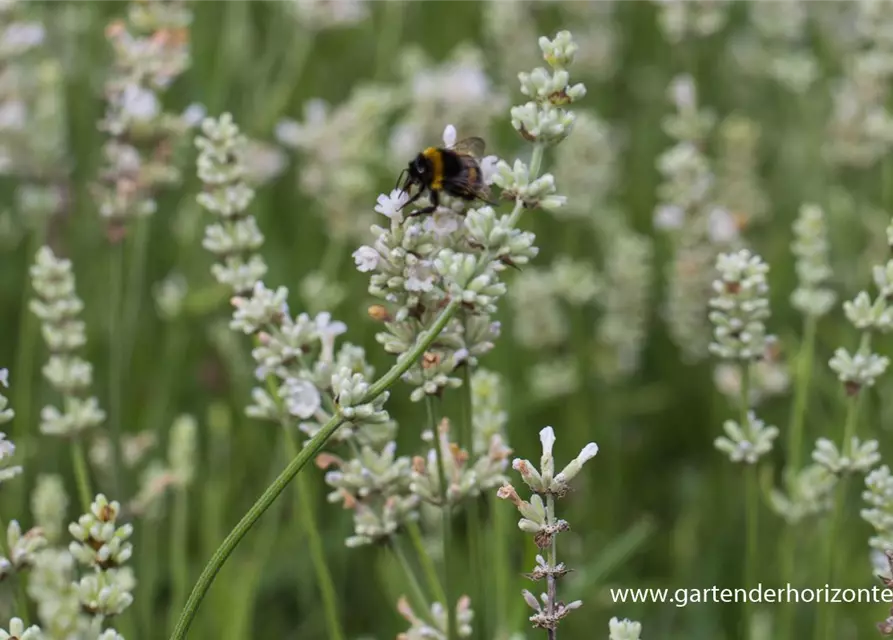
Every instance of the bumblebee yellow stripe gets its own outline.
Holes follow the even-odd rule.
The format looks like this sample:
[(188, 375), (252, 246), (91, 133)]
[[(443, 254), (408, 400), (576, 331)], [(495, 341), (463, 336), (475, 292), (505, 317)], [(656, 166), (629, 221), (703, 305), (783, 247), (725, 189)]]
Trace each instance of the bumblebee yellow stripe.
[(441, 152), (436, 147), (428, 147), (423, 152), (423, 156), (431, 162), (432, 176), (430, 187), (433, 190), (441, 190), (443, 186), (443, 160)]

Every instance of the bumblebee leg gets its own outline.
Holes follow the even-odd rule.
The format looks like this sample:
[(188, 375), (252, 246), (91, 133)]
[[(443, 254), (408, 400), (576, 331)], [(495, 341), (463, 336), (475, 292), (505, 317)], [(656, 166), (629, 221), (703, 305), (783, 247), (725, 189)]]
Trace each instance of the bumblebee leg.
[(421, 190), (408, 199), (398, 210), (402, 210), (403, 208), (419, 199), (424, 192), (425, 191)]
[(429, 214), (435, 212), (439, 205), (439, 199), (438, 192), (434, 191), (430, 191), (430, 195), (431, 205), (415, 211), (407, 215), (407, 217), (415, 217), (421, 215)]

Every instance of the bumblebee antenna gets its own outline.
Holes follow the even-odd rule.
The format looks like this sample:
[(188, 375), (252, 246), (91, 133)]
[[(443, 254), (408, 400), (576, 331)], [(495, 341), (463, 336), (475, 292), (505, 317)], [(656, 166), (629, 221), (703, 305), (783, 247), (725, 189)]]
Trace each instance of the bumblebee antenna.
[(404, 168), (399, 175), (395, 184), (394, 189), (396, 190), (400, 185), (403, 181), (404, 176), (405, 177), (407, 173), (407, 169)]

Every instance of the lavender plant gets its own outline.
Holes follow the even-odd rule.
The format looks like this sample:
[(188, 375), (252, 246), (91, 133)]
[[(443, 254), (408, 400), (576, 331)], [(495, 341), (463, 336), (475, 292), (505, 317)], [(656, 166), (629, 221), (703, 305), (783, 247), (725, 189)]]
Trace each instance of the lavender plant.
[(32, 286), (38, 298), (31, 302), (30, 309), (41, 321), (41, 332), (51, 355), (43, 370), (44, 376), (61, 397), (62, 407), (51, 405), (42, 408), (40, 430), (46, 435), (70, 438), (72, 462), (77, 480), (79, 497), (83, 505), (89, 506), (91, 499), (89, 472), (82, 440), (88, 432), (104, 423), (106, 414), (100, 407), (98, 399), (90, 394), (93, 370), (92, 365), (76, 354), (86, 345), (86, 331), (84, 322), (79, 319), (84, 304), (77, 295), (71, 260), (57, 257), (49, 247), (41, 247), (31, 268)]
[[(205, 247), (225, 257), (226, 263), (215, 266), (215, 277), (235, 290), (232, 328), (256, 337), (257, 377), (268, 382), (268, 389), (255, 389), (251, 415), (287, 424), (296, 417), (312, 438), (256, 506), (263, 510), (304, 463), (331, 437), (350, 443), (358, 458), (356, 463), (329, 455), (320, 458), (322, 466), (336, 465), (326, 479), (336, 490), (333, 496), (355, 511), (356, 535), (347, 542), (352, 545), (392, 538), (402, 524), (412, 520), (418, 498), (438, 504), (443, 514), (444, 559), (449, 567), (451, 504), (500, 483), (508, 450), (496, 432), (471, 457), (450, 441), (447, 421), (434, 431), (435, 449), (413, 463), (412, 470), (396, 456), (387, 431), (395, 426), (384, 407), (387, 387), (400, 376), (413, 387), (412, 400), (428, 399), (430, 425), (436, 425), (434, 397), (462, 382), (452, 372), (475, 365), (479, 357), (491, 349), (499, 328), (489, 317), (506, 289), (499, 276), (507, 267), (524, 265), (536, 254), (532, 234), (515, 229), (522, 208), (562, 206), (565, 198), (557, 195), (551, 174), (536, 178), (545, 148), (566, 138), (574, 117), (562, 106), (584, 95), (583, 85), (569, 86), (567, 70), (577, 48), (568, 33), (562, 32), (552, 41), (543, 37), (539, 43), (552, 72), (541, 69), (520, 76), (523, 92), (534, 100), (512, 110), (513, 124), (535, 146), (530, 168), (516, 160), (514, 166), (484, 158), (482, 164), (485, 181), (501, 187), (503, 197), (515, 201), (513, 213), (498, 218), (491, 206), (469, 210), (459, 219), (462, 202), (445, 199), (445, 207), (426, 220), (405, 219), (402, 210), (408, 195), (398, 191), (380, 197), (376, 211), (390, 218), (390, 228), (372, 227), (378, 238), (374, 246), (360, 248), (353, 254), (359, 270), (373, 272), (369, 291), (388, 305), (374, 307), (370, 313), (384, 321), (385, 330), (376, 337), (388, 352), (398, 355), (397, 365), (374, 385), (367, 381), (372, 374), (360, 350), (346, 344), (336, 358), (334, 340), (346, 327), (329, 321), (329, 314), (319, 314), (313, 323), (303, 314), (292, 320), (288, 312), (286, 289), (270, 290), (262, 283), (266, 267), (255, 253), (263, 239), (252, 219), (242, 215), (253, 194), (239, 182), (243, 174), (238, 131), (227, 116), (202, 125), (206, 138), (199, 138), (201, 177), (216, 190), (199, 198), (208, 210), (236, 221), (211, 226)], [(174, 632), (175, 638), (184, 633), (213, 569), (208, 565)], [(455, 601), (447, 575), (444, 633), (450, 639), (458, 632)], [(248, 514), (221, 548), (226, 555), (253, 520)], [(450, 147), (457, 135), (452, 125), (444, 133), (444, 144)], [(474, 447), (470, 419), (463, 440), (466, 447)], [(381, 425), (376, 436), (369, 436), (367, 426)], [(223, 195), (229, 188), (240, 195), (234, 200)], [(250, 232), (237, 234), (237, 224)]]
[[(714, 355), (737, 363), (741, 370), (740, 399), (740, 420), (726, 420), (723, 425), (725, 435), (715, 439), (715, 446), (733, 462), (749, 465), (746, 477), (746, 514), (747, 536), (745, 584), (755, 584), (758, 558), (759, 477), (756, 465), (760, 459), (771, 451), (779, 432), (776, 427), (767, 425), (750, 410), (750, 380), (752, 363), (761, 358), (775, 338), (766, 332), (765, 322), (770, 316), (767, 276), (769, 268), (762, 258), (744, 249), (736, 253), (720, 254), (715, 266), (719, 276), (713, 283), (714, 296), (710, 301), (710, 320), (714, 326), (713, 339), (709, 348)], [(748, 610), (745, 623), (749, 630), (753, 624), (753, 612)]]
[(547, 556), (537, 555), (536, 565), (528, 577), (535, 581), (546, 580), (546, 591), (538, 597), (526, 589), (521, 594), (534, 612), (530, 619), (534, 627), (545, 629), (550, 640), (556, 637), (556, 630), (561, 620), (574, 610), (582, 606), (581, 600), (566, 604), (558, 599), (557, 588), (558, 581), (568, 573), (569, 569), (557, 559), (557, 534), (570, 530), (568, 523), (556, 517), (555, 501), (565, 496), (569, 490), (569, 484), (580, 472), (584, 463), (598, 454), (598, 446), (594, 443), (587, 444), (576, 458), (556, 475), (552, 451), (556, 437), (551, 426), (540, 430), (542, 453), (540, 469), (525, 459), (514, 459), (512, 465), (533, 493), (530, 501), (522, 500), (512, 484), (505, 484), (498, 491), (499, 497), (511, 501), (517, 508), (522, 517), (518, 524), (519, 528), (526, 533), (533, 535), (535, 544)]

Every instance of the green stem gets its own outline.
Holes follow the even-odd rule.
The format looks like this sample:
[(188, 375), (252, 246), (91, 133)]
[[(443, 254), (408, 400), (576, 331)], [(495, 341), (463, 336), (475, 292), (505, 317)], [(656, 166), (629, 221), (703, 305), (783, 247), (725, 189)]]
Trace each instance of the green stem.
[[(471, 568), (474, 576), (472, 591), (472, 602), (478, 603), (477, 627), (484, 631), (484, 637), (493, 637), (492, 629), (493, 589), (484, 590), (485, 582), (484, 567), (487, 563), (482, 554), (483, 544), (483, 533), (480, 510), (480, 496), (472, 496), (468, 506), (468, 539)], [(462, 368), (463, 384), (461, 394), (463, 399), (459, 435), (459, 447), (469, 452), (474, 460), (473, 399), (471, 384), (471, 365), (467, 364)]]
[(789, 430), (788, 457), (788, 469), (790, 473), (797, 473), (800, 469), (802, 450), (803, 429), (808, 402), (809, 392), (814, 355), (817, 318), (812, 315), (807, 315), (804, 321), (803, 341), (798, 355), (797, 372), (797, 384), (795, 392), (793, 408)]
[(139, 542), (138, 573), (140, 580), (139, 588), (136, 592), (139, 602), (139, 627), (144, 633), (155, 626), (157, 618), (155, 611), (155, 594), (158, 575), (158, 522), (151, 516), (146, 516), (141, 521), (139, 532), (140, 538)]
[(108, 423), (111, 437), (112, 449), (111, 474), (115, 495), (121, 495), (120, 490), (122, 451), (121, 434), (122, 430), (121, 417), (121, 407), (123, 383), (123, 342), (120, 334), (122, 321), (120, 317), (123, 293), (123, 273), (125, 265), (123, 243), (111, 246), (109, 257), (109, 341), (108, 345), (109, 369), (109, 380)]
[(494, 581), (494, 594), (495, 607), (494, 612), (496, 633), (493, 637), (501, 637), (506, 634), (508, 621), (508, 584), (510, 568), (509, 551), (509, 541), (515, 530), (509, 528), (507, 515), (508, 511), (496, 496), (495, 491), (488, 495), (492, 517), (492, 533), (491, 538), (493, 549), (492, 553)]
[[(829, 521), (825, 546), (826, 583), (833, 586), (837, 571), (835, 570), (836, 556), (835, 552), (840, 543), (837, 537), (847, 492), (848, 480), (847, 476), (841, 476), (836, 488), (831, 517)], [(852, 437), (855, 435), (858, 419), (860, 395), (856, 394), (849, 397), (843, 443), (840, 450), (843, 455), (849, 455)], [(828, 606), (820, 608), (819, 620), (816, 637), (833, 640), (836, 623), (836, 607)]]
[(435, 409), (435, 400), (433, 396), (426, 396), (426, 405), (429, 425), (433, 433), (437, 467), (442, 519), (443, 560), (444, 570), (444, 580), (446, 600), (444, 606), (447, 613), (446, 624), (446, 635), (449, 640), (457, 640), (455, 609), (456, 603), (452, 587), (452, 582), (450, 575), (452, 563), (451, 518), (449, 496), (449, 487), (445, 462), (445, 453), (441, 444), (437, 415)]
[[(746, 543), (745, 582), (746, 588), (753, 588), (756, 583), (756, 568), (759, 561), (758, 554), (759, 482), (756, 465), (751, 465), (752, 468), (747, 469), (745, 482), (746, 518)], [(751, 368), (750, 362), (742, 363), (740, 398), (740, 426), (746, 431), (749, 423)], [(750, 637), (754, 623), (753, 606), (748, 602), (745, 606), (745, 627), (748, 631), (746, 637)]]
[[(311, 489), (307, 482), (307, 476), (299, 476), (296, 481), (297, 487), (297, 496), (299, 504), (296, 513), (300, 515), (299, 522), (307, 538), (310, 555), (316, 576), (323, 605), (324, 614), (330, 640), (344, 640), (345, 636), (341, 625), (338, 607), (338, 601), (332, 576), (325, 557), (325, 553), (317, 522)], [(288, 455), (293, 458), (298, 454), (300, 447), (294, 433), (288, 426), (284, 425)]]
[[(264, 492), (232, 530), (214, 553), (199, 577), (181, 614), (177, 624), (171, 636), (171, 640), (181, 640), (185, 638), (201, 603), (219, 571), (249, 530), (284, 490), (289, 483), (322, 448), (344, 421), (343, 417), (337, 414), (329, 420)], [(398, 359), (394, 366), (373, 384), (365, 396), (357, 404), (367, 403), (379, 396), (399, 379), (421, 356), (439, 335), (458, 310), (461, 300), (455, 297), (444, 309), (429, 330), (420, 334), (415, 347)]]
[[(796, 523), (787, 522), (781, 537), (779, 549), (779, 561), (781, 565), (782, 583), (778, 586), (794, 585), (795, 581), (796, 528)], [(796, 609), (793, 603), (789, 602), (782, 605), (779, 626), (779, 637), (787, 640), (791, 640), (795, 637), (794, 630), (794, 616)]]
[(436, 567), (430, 555), (425, 548), (420, 528), (416, 521), (412, 521), (407, 524), (406, 529), (414, 549), (418, 557), (430, 591), (434, 599), (439, 602), (446, 602), (446, 596), (437, 573)]
[[(529, 170), (530, 178), (531, 180), (538, 177), (544, 153), (544, 146), (540, 143), (535, 143), (533, 149), (530, 162)], [(514, 217), (512, 220), (512, 227), (516, 221)]]
[[(745, 580), (745, 585), (748, 589), (756, 587), (756, 564), (758, 560), (759, 522), (759, 501), (760, 491), (757, 464), (747, 466), (746, 473), (747, 543), (747, 576)], [(747, 627), (752, 631), (754, 623), (754, 613), (752, 605), (749, 605), (750, 611), (748, 612)], [(752, 632), (747, 637), (752, 637)]]
[(185, 601), (187, 595), (189, 582), (188, 549), (188, 489), (184, 485), (176, 488), (174, 495), (174, 502), (171, 520), (171, 528), (170, 571), (172, 578), (172, 589), (170, 605), (170, 629), (176, 623), (176, 613)]
[(82, 513), (89, 513), (93, 498), (90, 482), (87, 462), (81, 439), (76, 434), (71, 441), (71, 447), (72, 463), (79, 497), (81, 504)]
[(406, 554), (403, 549), (399, 536), (392, 536), (390, 539), (390, 547), (402, 568), (409, 584), (411, 595), (418, 614), (420, 612), (423, 618), (431, 620), (431, 610), (429, 602), (424, 593), (420, 585), (415, 572)]
[[(122, 292), (123, 298), (122, 318), (121, 347), (118, 364), (120, 374), (132, 370), (132, 359), (135, 346), (144, 286), (145, 269), (151, 229), (151, 219), (142, 218), (135, 221), (133, 229), (133, 244), (126, 290)], [(115, 490), (119, 496), (125, 496), (130, 494), (127, 475), (120, 466), (122, 452), (119, 453)], [(118, 447), (123, 446), (120, 441), (123, 428), (120, 424), (123, 420), (121, 404), (118, 405)], [(123, 381), (117, 379), (117, 402), (122, 403), (123, 393)], [(124, 267), (122, 255), (120, 266)]]
[[(793, 482), (800, 470), (802, 451), (803, 431), (808, 405), (809, 392), (815, 349), (815, 343), (817, 324), (817, 316), (807, 315), (804, 319), (803, 339), (798, 354), (796, 377), (796, 387), (792, 412), (789, 428), (788, 460), (784, 478)], [(782, 569), (782, 579), (785, 584), (793, 584), (795, 580), (796, 531), (794, 523), (787, 523), (780, 540), (779, 551), (779, 559)], [(791, 602), (782, 606), (779, 625), (779, 636), (788, 639), (793, 638), (795, 606)]]

